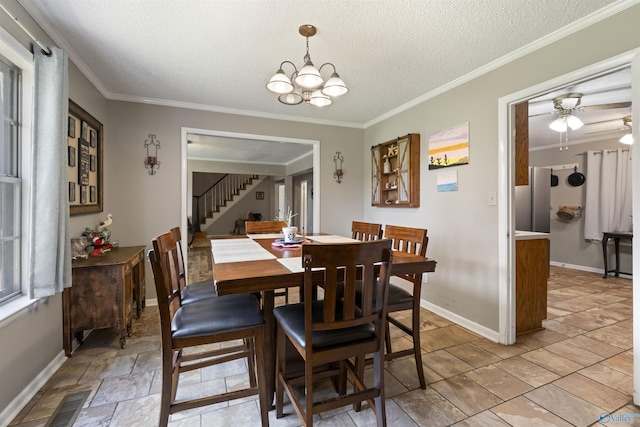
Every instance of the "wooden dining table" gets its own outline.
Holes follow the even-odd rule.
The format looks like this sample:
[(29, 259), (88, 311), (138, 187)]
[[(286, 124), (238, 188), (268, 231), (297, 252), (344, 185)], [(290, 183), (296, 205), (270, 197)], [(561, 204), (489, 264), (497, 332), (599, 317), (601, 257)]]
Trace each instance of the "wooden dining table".
[[(275, 322), (273, 311), (275, 303), (274, 292), (277, 289), (302, 286), (304, 281), (304, 271), (302, 265), (302, 244), (273, 246), (281, 240), (282, 234), (262, 234), (249, 236), (234, 236), (211, 239), (213, 277), (219, 296), (243, 293), (261, 293), (263, 313), (265, 320), (265, 362), (268, 394), (273, 397), (275, 389)], [(436, 260), (403, 252), (395, 251), (391, 268), (391, 275), (418, 274), (435, 271)], [(341, 236), (324, 234), (309, 234), (302, 237), (304, 244), (339, 243), (358, 242), (357, 240)]]

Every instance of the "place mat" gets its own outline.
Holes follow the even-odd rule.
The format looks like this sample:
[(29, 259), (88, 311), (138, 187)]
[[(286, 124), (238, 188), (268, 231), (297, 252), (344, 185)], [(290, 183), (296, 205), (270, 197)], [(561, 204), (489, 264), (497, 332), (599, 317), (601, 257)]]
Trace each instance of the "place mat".
[(251, 239), (270, 239), (283, 238), (283, 234), (281, 233), (273, 233), (269, 234), (247, 234), (247, 236)]
[(305, 272), (302, 264), (302, 257), (292, 257), (290, 258), (278, 258), (278, 262), (279, 262), (293, 273)]
[(224, 263), (274, 259), (277, 257), (265, 249), (256, 242), (251, 239), (240, 238), (238, 239), (215, 239), (211, 240), (212, 253), (215, 263), (219, 264)]
[(354, 239), (347, 237), (336, 235), (323, 235), (319, 236), (307, 236), (315, 242), (320, 243), (348, 243), (361, 242), (360, 240)]

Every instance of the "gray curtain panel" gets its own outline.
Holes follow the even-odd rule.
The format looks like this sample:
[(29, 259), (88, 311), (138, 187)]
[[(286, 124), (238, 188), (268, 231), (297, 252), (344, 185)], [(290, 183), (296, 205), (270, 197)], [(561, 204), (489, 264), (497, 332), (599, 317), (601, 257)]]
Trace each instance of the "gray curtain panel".
[(68, 55), (61, 49), (50, 47), (51, 55), (47, 56), (38, 46), (33, 44), (35, 67), (35, 123), (34, 127), (31, 201), (31, 223), (29, 240), (30, 258), (30, 298), (36, 298), (49, 296), (71, 286), (71, 257), (69, 228), (69, 205), (67, 191), (67, 135), (68, 101)]

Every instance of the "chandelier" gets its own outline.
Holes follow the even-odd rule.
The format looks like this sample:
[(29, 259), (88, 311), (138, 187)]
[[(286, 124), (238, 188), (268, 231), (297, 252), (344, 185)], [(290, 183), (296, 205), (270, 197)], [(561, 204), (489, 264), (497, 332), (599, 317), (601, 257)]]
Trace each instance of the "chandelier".
[[(292, 61), (284, 60), (276, 73), (270, 80), (266, 86), (269, 91), (279, 95), (278, 100), (282, 103), (288, 105), (297, 105), (303, 102), (319, 107), (332, 105), (332, 99), (347, 93), (348, 89), (337, 73), (335, 67), (332, 63), (324, 63), (317, 70), (311, 60), (309, 52), (309, 37), (316, 35), (316, 26), (306, 24), (299, 27), (299, 34), (306, 38), (306, 53), (303, 59), (305, 64), (299, 71)], [(320, 73), (325, 66), (332, 66), (333, 72), (326, 83)], [(285, 73), (282, 67), (286, 64), (291, 65), (294, 70), (289, 78)]]

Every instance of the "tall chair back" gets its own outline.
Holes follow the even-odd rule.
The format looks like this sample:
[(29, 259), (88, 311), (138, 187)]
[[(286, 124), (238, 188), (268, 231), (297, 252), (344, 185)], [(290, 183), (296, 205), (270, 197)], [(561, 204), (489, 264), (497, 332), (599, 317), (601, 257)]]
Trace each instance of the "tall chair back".
[[(280, 418), (283, 414), (283, 397), (285, 389), (304, 426), (312, 426), (313, 414), (346, 405), (368, 401), (376, 413), (378, 426), (386, 425), (384, 394), (384, 341), (388, 286), (392, 253), (390, 239), (359, 243), (303, 245), (304, 285), (305, 295), (311, 295), (318, 284), (324, 289), (323, 299), (305, 298), (303, 303), (278, 307), (273, 311), (278, 323), (277, 351), (276, 417)], [(340, 391), (336, 397), (322, 402), (314, 402), (314, 369), (333, 363), (338, 364), (336, 369), (321, 372), (322, 378), (337, 377)], [(291, 342), (305, 363), (303, 378), (287, 371), (286, 366), (287, 341)], [(370, 387), (364, 384), (364, 357), (368, 354), (374, 354), (374, 368), (373, 383)], [(346, 393), (346, 373), (352, 376), (353, 393)], [(362, 304), (357, 305), (356, 288), (360, 288), (364, 296)], [(294, 389), (298, 385), (304, 385), (305, 395), (300, 398)], [(355, 365), (350, 359), (355, 358)]]
[[(422, 274), (409, 274), (397, 276), (412, 283), (412, 292), (408, 292), (401, 287), (393, 284), (390, 285), (389, 293), (387, 325), (390, 323), (412, 337), (413, 347), (393, 352), (389, 330), (387, 328), (386, 342), (387, 353), (385, 358), (389, 360), (406, 355), (413, 355), (415, 359), (419, 382), (422, 389), (426, 389), (426, 382), (422, 365), (420, 331), (420, 305), (422, 278)], [(390, 225), (385, 225), (384, 237), (393, 240), (393, 249), (425, 257), (428, 243), (427, 229), (406, 227)], [(391, 313), (406, 310), (411, 310), (412, 319), (410, 327), (391, 315)]]
[(256, 234), (277, 233), (281, 232), (283, 227), (287, 227), (287, 223), (284, 221), (275, 220), (273, 221), (245, 221), (245, 229), (247, 234)]
[[(154, 277), (160, 315), (162, 364), (162, 378), (159, 427), (167, 427), (170, 414), (195, 408), (247, 397), (258, 394), (260, 398), (260, 424), (264, 427), (268, 426), (268, 408), (270, 400), (267, 396), (265, 369), (263, 365), (264, 355), (264, 322), (257, 299), (252, 295), (246, 294), (232, 295), (222, 298), (211, 298), (182, 305), (181, 300), (175, 243), (171, 231), (157, 237), (152, 243), (154, 248), (148, 253)], [(247, 359), (249, 387), (188, 400), (176, 400), (178, 381), (181, 373), (230, 361), (237, 359)], [(210, 345), (227, 342), (231, 345)], [(191, 350), (186, 354), (185, 349)]]
[(371, 223), (365, 222), (352, 221), (352, 238), (357, 240), (366, 241), (377, 240), (382, 238), (383, 234), (382, 224)]

